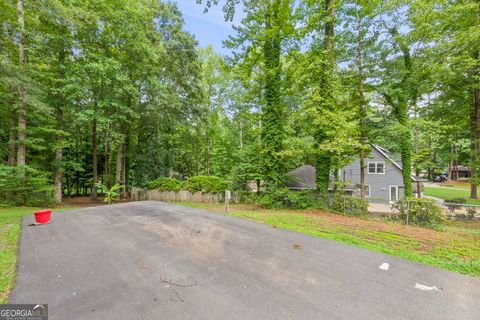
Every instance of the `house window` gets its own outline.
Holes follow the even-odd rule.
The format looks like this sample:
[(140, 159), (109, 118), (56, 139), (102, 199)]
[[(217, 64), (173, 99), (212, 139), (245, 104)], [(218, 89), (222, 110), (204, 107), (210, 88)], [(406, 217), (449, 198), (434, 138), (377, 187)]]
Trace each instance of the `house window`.
[(368, 198), (369, 196), (370, 198), (370, 185), (365, 185), (364, 188), (364, 196)]
[(368, 173), (371, 174), (384, 174), (385, 172), (385, 163), (382, 161), (374, 161), (368, 163)]

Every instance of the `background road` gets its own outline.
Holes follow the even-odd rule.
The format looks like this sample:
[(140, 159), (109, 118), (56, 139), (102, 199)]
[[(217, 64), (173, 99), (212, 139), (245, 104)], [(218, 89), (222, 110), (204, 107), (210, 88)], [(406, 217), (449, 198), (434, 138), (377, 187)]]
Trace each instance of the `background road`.
[[(389, 256), (329, 241), (200, 210), (157, 202), (135, 202), (124, 204), (83, 209), (54, 214), (52, 224), (30, 227), (34, 217), (26, 217), (23, 222), (20, 246), (16, 287), (10, 296), (10, 303), (49, 303), (50, 320), (99, 319), (210, 319), (382, 319), (480, 319), (480, 280)], [(389, 270), (378, 269), (384, 262), (389, 264)]]

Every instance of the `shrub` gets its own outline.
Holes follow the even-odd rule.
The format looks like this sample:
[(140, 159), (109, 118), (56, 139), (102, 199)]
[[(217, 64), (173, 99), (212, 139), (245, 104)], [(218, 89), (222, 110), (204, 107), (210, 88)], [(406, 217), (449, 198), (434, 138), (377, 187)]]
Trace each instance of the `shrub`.
[(437, 229), (441, 223), (445, 218), (442, 209), (436, 205), (434, 201), (430, 199), (420, 198), (405, 198), (394, 203), (392, 206), (393, 209), (397, 209), (400, 213), (402, 218), (405, 219), (408, 211), (408, 218), (410, 223), (424, 227), (428, 228)]
[(288, 208), (289, 209), (304, 209), (311, 208), (320, 209), (329, 212), (356, 216), (368, 214), (368, 202), (364, 199), (356, 197), (340, 195), (320, 194), (313, 191), (292, 191), (286, 188), (269, 188), (258, 197), (258, 204), (264, 207), (274, 209)]
[(182, 181), (176, 179), (164, 177), (160, 177), (156, 179), (149, 182), (146, 186), (147, 189), (151, 190), (172, 191), (178, 192), (182, 189), (183, 183)]
[(240, 204), (241, 203), (248, 203), (246, 204), (256, 203), (258, 198), (258, 196), (256, 192), (248, 191), (237, 191)]
[(264, 207), (274, 209), (286, 208), (293, 209), (305, 209), (314, 206), (314, 200), (311, 192), (305, 191), (293, 192), (286, 188), (268, 188), (266, 191), (261, 193), (258, 199), (258, 204)]
[(338, 213), (355, 216), (364, 215), (368, 214), (368, 201), (364, 199), (358, 197), (339, 195), (333, 195), (332, 205), (334, 213)]
[[(26, 166), (22, 168), (12, 166), (0, 165), (0, 203), (2, 199), (5, 204), (13, 205), (40, 206), (54, 206), (54, 190), (48, 177), (48, 173)], [(21, 179), (21, 170), (24, 170), (25, 179), (23, 183)]]
[(52, 207), (55, 205), (54, 192), (54, 187), (48, 186), (46, 186), (41, 189), (42, 190), (38, 189), (33, 192), (29, 193), (24, 203), (19, 203), (26, 206), (35, 207)]
[(191, 192), (198, 192), (209, 193), (220, 192), (224, 191), (228, 189), (228, 185), (225, 181), (218, 177), (214, 176), (195, 176), (188, 179), (185, 184), (186, 189)]

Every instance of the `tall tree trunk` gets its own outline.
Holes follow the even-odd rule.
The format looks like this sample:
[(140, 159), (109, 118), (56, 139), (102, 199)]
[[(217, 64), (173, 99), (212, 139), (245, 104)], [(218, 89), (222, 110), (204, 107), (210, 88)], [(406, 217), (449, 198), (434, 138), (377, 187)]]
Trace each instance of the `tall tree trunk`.
[(432, 155), (432, 159), (431, 157), (432, 162), (431, 163), (432, 165), (427, 168), (427, 179), (430, 180), (432, 179), (432, 171), (435, 164), (435, 150), (432, 150), (432, 139), (431, 135), (428, 135), (428, 148)]
[(470, 145), (471, 153), (471, 165), (470, 163), (471, 176), (470, 183), (471, 181), (470, 198), (478, 199), (477, 186), (479, 160), (478, 158), (479, 148), (479, 142), (480, 134), (479, 130), (480, 106), (480, 88), (474, 88), (472, 91), (472, 105), (470, 115), (470, 135), (471, 141)]
[(401, 101), (398, 105), (398, 111), (397, 118), (401, 126), (401, 136), (400, 147), (401, 151), (402, 173), (403, 178), (404, 188), (405, 197), (413, 197), (413, 190), (411, 174), (412, 170), (411, 165), (411, 154), (412, 150), (411, 141), (411, 133), (409, 125), (408, 114), (408, 105), (406, 101)]
[[(62, 204), (62, 162), (63, 150), (62, 143), (63, 137), (61, 133), (58, 133), (56, 139), (55, 162), (55, 174), (54, 178), (55, 196), (54, 196), (56, 204)], [(58, 94), (58, 104), (56, 108), (56, 127), (57, 131), (62, 131), (63, 115), (63, 109), (65, 106), (65, 99), (64, 95), (61, 90)], [(65, 62), (65, 48), (63, 43), (61, 43), (59, 52), (58, 57), (58, 63), (61, 68), (60, 71), (60, 78), (64, 80), (64, 69), (63, 69)], [(65, 29), (63, 26), (62, 31), (62, 35), (64, 35)]]
[(240, 130), (239, 134), (240, 142), (240, 149), (243, 149), (243, 121), (244, 120), (240, 119), (239, 124)]
[(339, 170), (338, 169), (334, 169), (333, 172), (333, 193), (336, 194), (338, 193), (338, 188), (340, 180), (339, 174)]
[(453, 173), (452, 180), (457, 181), (458, 181), (458, 156), (457, 147), (455, 143), (453, 146), (453, 157), (454, 155), (453, 162)]
[(357, 11), (356, 17), (357, 27), (356, 25), (357, 33), (356, 63), (357, 65), (357, 76), (358, 78), (357, 89), (359, 108), (359, 127), (360, 135), (359, 140), (360, 144), (359, 153), (360, 175), (360, 194), (361, 198), (365, 198), (365, 160), (366, 138), (366, 104), (364, 92), (364, 82), (363, 55), (362, 26), (359, 16)]
[(97, 198), (97, 190), (96, 186), (98, 182), (98, 173), (97, 152), (97, 122), (96, 115), (95, 115), (93, 120), (92, 131), (92, 156), (93, 178), (93, 182), (91, 194), (91, 198), (94, 200), (98, 199)]
[[(57, 145), (55, 152), (55, 166), (56, 166), (54, 179), (55, 195), (55, 204), (61, 204), (62, 202), (62, 157), (63, 152), (62, 143), (62, 135), (58, 133), (56, 140)], [(56, 112), (56, 128), (58, 131), (62, 130), (63, 114), (61, 107), (57, 107)]]
[(123, 176), (124, 184), (124, 190), (123, 188), (124, 197), (126, 200), (129, 196), (129, 192), (130, 178), (129, 179), (130, 164), (132, 159), (133, 151), (135, 147), (134, 141), (132, 138), (133, 134), (132, 133), (132, 129), (129, 127), (127, 131), (125, 144), (124, 151), (124, 178)]
[(360, 194), (361, 198), (365, 198), (365, 151), (363, 147), (361, 145), (360, 152)]
[(280, 26), (282, 22), (279, 17), (281, 2), (280, 0), (274, 0), (269, 3), (268, 13), (265, 20), (265, 27), (267, 36), (263, 43), (263, 47), (265, 64), (264, 105), (262, 117), (261, 141), (262, 143), (262, 168), (264, 181), (267, 183), (267, 187), (272, 186), (277, 186), (283, 184), (284, 166), (283, 160), (279, 157), (279, 152), (283, 150), (284, 130), (284, 111), (281, 104), (280, 97), (280, 92), (281, 80), (280, 75), (281, 35)]
[(104, 184), (108, 190), (109, 187), (109, 177), (110, 173), (109, 166), (109, 146), (108, 127), (106, 131), (105, 129), (105, 137), (104, 164)]
[(126, 148), (125, 144), (123, 145), (122, 166), (122, 186), (123, 184), (122, 195), (125, 200), (127, 197), (127, 182), (126, 178), (127, 172), (126, 174), (127, 169), (127, 165)]
[(436, 161), (436, 152), (434, 149), (433, 153), (433, 157), (432, 162), (433, 165), (429, 173), (429, 179), (433, 179), (435, 175)]
[[(13, 115), (14, 105), (14, 101), (12, 97), (10, 107), (10, 111), (8, 115), (8, 153), (7, 164), (11, 166), (15, 165), (15, 152), (16, 150), (15, 145), (16, 139), (15, 128), (16, 130), (15, 124), (15, 120)], [(13, 88), (12, 88), (11, 92), (13, 98)]]
[[(26, 147), (25, 143), (26, 137), (26, 89), (24, 84), (21, 80), (18, 89), (19, 94), (18, 109), (18, 136), (17, 159), (17, 165), (23, 167), (26, 163), (25, 159), (26, 155)], [(17, 3), (18, 32), (18, 37), (19, 59), (20, 68), (24, 71), (25, 59), (25, 37), (24, 14), (24, 0), (18, 0)], [(21, 169), (21, 179), (24, 180), (25, 171)]]
[(471, 177), (470, 181), (471, 183), (470, 198), (478, 199), (477, 185), (479, 161), (479, 157), (480, 129), (479, 127), (480, 115), (480, 51), (476, 50), (472, 53), (472, 58), (477, 62), (477, 66), (474, 68), (473, 73), (474, 82), (473, 86), (471, 90), (472, 96), (472, 103), (470, 115), (470, 127), (471, 149), (471, 165), (470, 163)]
[[(79, 163), (79, 159), (80, 141), (80, 130), (78, 125), (76, 126), (75, 145), (75, 159), (76, 163)], [(75, 194), (77, 197), (80, 193), (80, 175), (78, 171), (75, 171)]]
[(197, 133), (195, 139), (195, 175), (198, 176), (199, 174), (199, 156), (200, 158), (199, 151), (199, 138), (200, 130), (198, 124), (196, 126), (196, 131)]
[(454, 144), (453, 142), (450, 148), (450, 158), (448, 164), (448, 177), (450, 180), (454, 180)]
[(118, 147), (117, 151), (116, 168), (116, 174), (115, 183), (121, 184), (123, 183), (122, 179), (123, 161), (123, 151), (124, 145), (122, 144), (121, 143)]
[[(321, 66), (320, 75), (320, 81), (319, 86), (322, 99), (318, 107), (321, 114), (326, 108), (327, 110), (335, 108), (334, 102), (335, 98), (333, 95), (333, 76), (335, 63), (334, 50), (335, 5), (335, 0), (324, 0), (323, 9), (326, 16), (324, 26), (324, 31), (325, 35), (324, 39)], [(331, 155), (323, 153), (316, 156), (316, 182), (318, 191), (324, 193), (328, 192), (332, 162)], [(324, 139), (324, 135), (323, 132), (317, 132), (316, 143), (321, 144)]]
[[(416, 176), (420, 176), (420, 169), (418, 165), (419, 154), (420, 148), (420, 134), (418, 125), (417, 121), (415, 124), (414, 128), (415, 146), (415, 154), (417, 161), (416, 165), (415, 166), (415, 174)], [(415, 104), (415, 119), (418, 120), (418, 115), (417, 107)]]
[(412, 161), (411, 157), (412, 151), (412, 135), (408, 113), (410, 104), (415, 105), (417, 97), (417, 84), (412, 82), (413, 66), (409, 47), (401, 40), (395, 40), (399, 35), (398, 30), (393, 27), (390, 31), (392, 37), (397, 44), (402, 53), (403, 63), (404, 61), (405, 74), (400, 82), (401, 92), (397, 93), (397, 102), (395, 103), (391, 97), (387, 99), (394, 109), (394, 113), (400, 125), (400, 144), (402, 168), (402, 173), (405, 197), (413, 197), (413, 190), (411, 174), (412, 174)]
[[(10, 102), (8, 107), (9, 111), (7, 115), (8, 119), (8, 148), (7, 165), (11, 166), (15, 166), (15, 154), (16, 148), (15, 150), (16, 135), (15, 128), (16, 130), (14, 112), (15, 109), (14, 104), (15, 106), (14, 92), (15, 88), (11, 85), (9, 85)], [(11, 202), (13, 194), (10, 190), (5, 193), (5, 199)]]
[(207, 123), (205, 131), (205, 165), (204, 169), (205, 175), (209, 176), (209, 142), (210, 144), (209, 137), (208, 121), (207, 119)]
[(331, 52), (333, 49), (334, 38), (335, 12), (335, 0), (325, 0), (324, 5), (324, 9), (326, 13), (325, 32), (325, 39), (324, 48), (327, 52)]

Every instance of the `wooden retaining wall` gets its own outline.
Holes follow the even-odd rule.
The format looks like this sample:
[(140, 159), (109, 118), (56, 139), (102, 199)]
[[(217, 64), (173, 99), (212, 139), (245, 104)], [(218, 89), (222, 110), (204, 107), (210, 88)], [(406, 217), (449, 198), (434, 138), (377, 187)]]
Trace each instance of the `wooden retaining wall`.
[[(149, 190), (142, 189), (133, 187), (131, 190), (131, 199), (134, 201), (139, 201), (150, 200), (170, 202), (183, 202), (206, 203), (221, 203), (225, 202), (225, 192), (215, 193), (206, 193), (198, 192), (192, 193), (188, 191), (184, 190), (177, 192), (171, 191)], [(232, 192), (230, 201), (237, 204), (239, 200), (238, 193)]]

